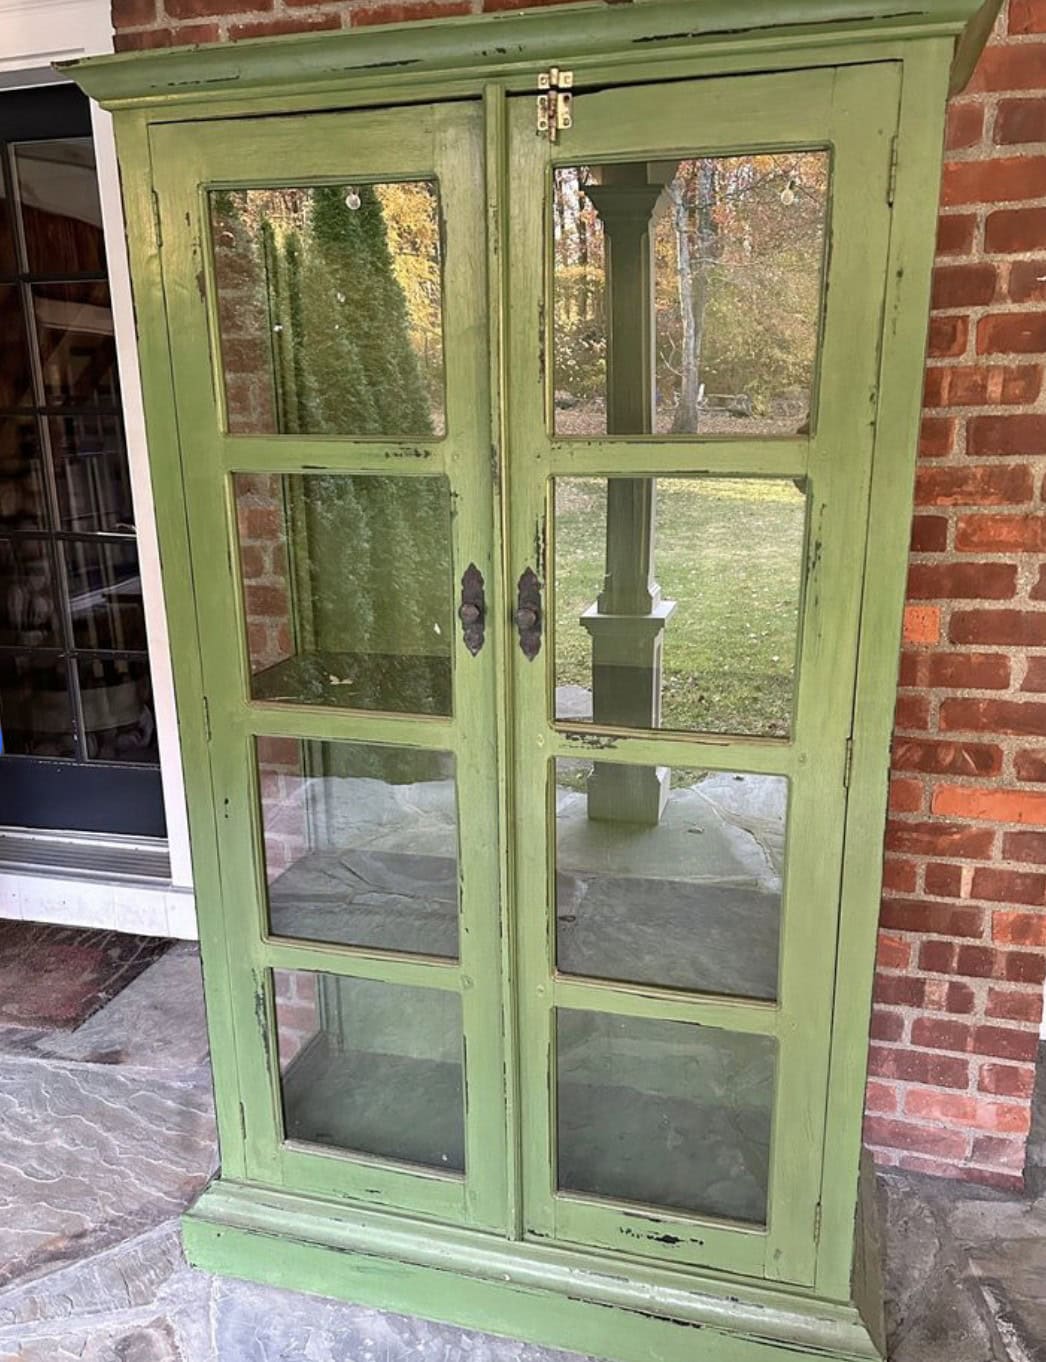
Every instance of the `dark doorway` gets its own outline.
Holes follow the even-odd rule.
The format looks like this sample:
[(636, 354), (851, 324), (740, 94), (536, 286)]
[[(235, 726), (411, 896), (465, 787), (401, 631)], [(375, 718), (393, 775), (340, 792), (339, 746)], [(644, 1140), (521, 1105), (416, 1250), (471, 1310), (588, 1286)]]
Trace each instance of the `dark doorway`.
[(144, 613), (89, 106), (80, 92), (65, 86), (0, 94), (0, 723), (4, 749), (0, 769), (0, 825), (163, 837), (165, 830)]

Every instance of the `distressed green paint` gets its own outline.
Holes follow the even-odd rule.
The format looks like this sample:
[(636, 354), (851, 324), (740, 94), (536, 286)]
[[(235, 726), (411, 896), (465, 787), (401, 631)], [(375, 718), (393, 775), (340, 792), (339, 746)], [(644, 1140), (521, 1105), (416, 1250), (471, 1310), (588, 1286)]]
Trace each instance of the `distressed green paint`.
[[(873, 1358), (881, 1341), (870, 1197), (857, 1218), (860, 1129), (888, 755), (921, 377), (945, 91), (968, 71), (994, 11), (971, 0), (808, 0), (782, 5), (640, 1), (90, 61), (74, 75), (117, 114), (150, 446), (186, 774), (224, 1172), (185, 1221), (190, 1260), (210, 1268), (618, 1358), (688, 1362), (699, 1348), (726, 1362), (776, 1352)], [(663, 152), (682, 146), (714, 153), (785, 145), (833, 151), (832, 243), (817, 424), (809, 439), (552, 440), (540, 345), (549, 263), (544, 226), (551, 164)], [(536, 663), (522, 659), (511, 620), (516, 581), (525, 566), (549, 577), (551, 476), (750, 473), (806, 479), (810, 528), (793, 741), (573, 731), (550, 723), (549, 639)], [(201, 185), (286, 183), (285, 165), (296, 181), (439, 173), (447, 223), (448, 438), (419, 441), (221, 435), (212, 285)], [(239, 470), (449, 476), (455, 489), (454, 573), (475, 560), (487, 581), (487, 644), (478, 658), (455, 652), (455, 717), (419, 719), (249, 703), (228, 476)], [(791, 783), (779, 1004), (556, 977), (552, 962), (550, 760), (598, 752), (600, 761), (775, 773)], [(551, 1010), (559, 1004), (776, 1037), (780, 1049), (768, 1226), (765, 1230), (554, 1194)], [(461, 964), (269, 938), (250, 745), (262, 734), (378, 742), (456, 753), (462, 814), (463, 926)], [(316, 969), (459, 992), (466, 1011), (469, 1107), (465, 1179), (281, 1142), (270, 979), (272, 968)], [(535, 72), (552, 61), (577, 73), (576, 126), (554, 150), (532, 132)], [(893, 135), (897, 136), (896, 199), (887, 205)], [(164, 242), (159, 249), (151, 194), (155, 187)]]
[[(853, 687), (889, 221), (887, 194), (901, 78), (896, 63), (805, 73), (800, 97), (795, 76), (775, 75), (577, 97), (574, 128), (554, 154), (532, 134), (530, 105), (512, 100), (513, 184), (541, 185), (543, 191), (511, 194), (511, 259), (525, 263), (516, 273), (511, 341), (510, 579), (531, 565), (548, 586), (552, 560), (534, 561), (535, 543), (550, 544), (549, 477), (574, 471), (564, 443), (550, 440), (550, 388), (543, 376), (553, 338), (535, 325), (548, 292), (548, 260), (542, 268), (550, 164), (639, 156), (671, 130), (672, 143), (714, 154), (744, 147), (830, 146), (833, 154), (831, 241), (817, 427), (801, 464), (809, 480), (809, 539), (794, 741), (717, 742), (714, 763), (719, 769), (767, 771), (791, 777), (779, 1003), (773, 1030), (779, 1045), (771, 1178), (771, 1221), (765, 1234), (704, 1224), (695, 1233), (692, 1218), (659, 1211), (648, 1239), (630, 1248), (677, 1263), (708, 1264), (808, 1285), (813, 1279), (832, 1007), (837, 903), (842, 851), (846, 746), (851, 734)], [(534, 1231), (616, 1250), (632, 1226), (627, 1212), (552, 1192), (549, 1173), (554, 1164), (553, 1015), (565, 987), (553, 978), (552, 845), (520, 862), (516, 902), (551, 905), (544, 916), (533, 910), (525, 919), (520, 991), (524, 1030), (536, 1038), (524, 1052), (524, 1147), (529, 1224)], [(544, 716), (551, 711), (550, 670), (521, 664), (514, 692), (517, 837), (536, 852), (553, 820), (548, 760), (555, 739)], [(701, 766), (709, 743), (696, 737), (618, 739), (612, 757), (647, 765)], [(765, 476), (773, 441), (748, 446), (725, 441), (717, 450), (724, 472)], [(601, 441), (599, 473), (624, 475), (658, 468), (656, 448), (646, 466), (629, 440)], [(574, 982), (567, 986), (573, 1003), (616, 1012), (637, 995), (614, 985)], [(708, 1025), (724, 1009), (681, 994), (661, 1015)], [(764, 1004), (733, 1002), (727, 1009), (745, 1030), (769, 1031)], [(779, 109), (793, 110), (783, 125)]]
[[(491, 582), (494, 608), (488, 612), (488, 647), (494, 659), (497, 694), (507, 697), (515, 639), (506, 605), (511, 587), (506, 558), (506, 498), (502, 495), (504, 457), (507, 441), (509, 375), (506, 364), (506, 320), (510, 309), (507, 226), (503, 191), (509, 174), (506, 93), (503, 87), (492, 83), (483, 88), (485, 131), (485, 208), (487, 233), (490, 453), (495, 510), (496, 549)], [(516, 851), (512, 833), (514, 809), (509, 760), (510, 720), (508, 704), (496, 705), (497, 823), (499, 856), (500, 948), (504, 1087), (505, 1183), (505, 1227), (512, 1240), (520, 1238), (523, 1228), (521, 1153), (517, 1134), (521, 1117), (519, 1016), (516, 1003), (517, 947), (516, 907), (512, 890)]]
[(915, 447), (921, 408), (920, 381), (924, 363), (948, 74), (947, 54), (938, 44), (916, 43), (904, 66), (896, 192), (891, 235), (879, 381), (880, 392), (867, 542), (862, 622), (854, 716), (854, 743), (841, 900), (837, 995), (834, 1009), (832, 1073), (826, 1119), (825, 1187), (837, 1188), (838, 1196), (825, 1202), (818, 1284), (825, 1294), (843, 1299), (849, 1289), (848, 1247), (853, 1237), (853, 1213), (846, 1194), (856, 1187), (872, 986), (872, 968), (855, 969), (852, 962), (873, 960), (881, 890), (882, 835), (886, 816), (888, 771), (903, 609), (903, 592), (882, 590), (881, 583), (905, 581), (912, 510)]
[[(366, 98), (380, 98), (396, 82), (414, 89), (406, 98), (419, 102), (480, 87), (492, 77), (509, 90), (531, 90), (535, 65), (568, 63), (585, 80), (628, 77), (640, 66), (644, 75), (679, 76), (673, 61), (721, 57), (731, 63), (794, 51), (809, 64), (830, 64), (849, 43), (868, 56), (880, 56), (869, 44), (903, 42), (922, 35), (947, 36), (952, 43), (967, 31), (975, 39), (986, 6), (979, 0), (784, 0), (770, 5), (760, 0), (638, 0), (626, 6), (603, 0), (559, 8), (375, 27), (346, 34), (309, 35), (207, 47), (120, 55), (67, 64), (85, 91), (113, 108), (141, 105), (212, 106), (218, 98), (276, 100), (274, 107), (293, 108), (303, 86), (310, 87), (304, 101), (310, 106), (329, 91), (342, 92), (347, 81)], [(974, 43), (968, 41), (964, 55), (968, 59)]]
[(148, 122), (143, 115), (129, 114), (117, 121), (117, 148), (123, 166), (137, 166), (136, 175), (123, 174), (123, 196), (129, 243), (133, 256), (133, 283), (138, 331), (138, 346), (168, 628), (170, 633), (182, 760), (188, 776), (185, 783), (197, 906), (199, 935), (207, 990), (207, 1015), (224, 1173), (234, 1178), (245, 1174), (243, 1119), (239, 1098), (239, 1064), (229, 984), (229, 956), (236, 948), (228, 931), (220, 884), (215, 806), (209, 766), (208, 725), (198, 642), (194, 565), (189, 542), (183, 470), (179, 454), (178, 416), (172, 379), (170, 344), (163, 302), (163, 278), (154, 216)]
[[(270, 471), (389, 473), (389, 442), (300, 437), (279, 439), (222, 435), (220, 356), (207, 337), (217, 334), (206, 192), (237, 181), (255, 186), (273, 183), (272, 167), (291, 163), (309, 184), (345, 180), (340, 116), (237, 125), (207, 123), (154, 129), (155, 185), (163, 231), (172, 363), (187, 458), (187, 500), (194, 565), (211, 586), (197, 601), (204, 680), (213, 722), (210, 748), (224, 901), (231, 916), (228, 930), (239, 946), (229, 964), (229, 985), (239, 1044), (238, 1087), (245, 1118), (247, 1175), (269, 1183), (342, 1194), (492, 1229), (503, 1226), (505, 1145), (499, 973), (489, 967), (498, 950), (497, 830), (486, 793), (496, 787), (493, 651), (471, 659), (456, 633), (453, 720), (324, 712), (289, 704), (250, 704), (245, 620), (235, 561), (236, 528), (228, 472), (255, 469), (254, 457)], [(460, 807), (475, 814), (461, 821), (461, 966), (335, 948), (272, 942), (266, 931), (259, 799), (253, 776), (253, 741), (257, 734), (384, 742), (455, 753)], [(466, 1177), (409, 1171), (377, 1160), (308, 1151), (282, 1142), (270, 970), (289, 966), (457, 991), (461, 995), (467, 1042)], [(474, 562), (487, 579), (493, 572), (492, 499), (483, 300), (485, 295), (481, 108), (474, 103), (358, 115), (352, 122), (352, 167), (356, 177), (438, 178), (446, 224), (445, 301), (448, 424), (455, 438), (417, 443), (428, 457), (407, 456), (406, 472), (443, 473), (451, 486), (454, 576)]]

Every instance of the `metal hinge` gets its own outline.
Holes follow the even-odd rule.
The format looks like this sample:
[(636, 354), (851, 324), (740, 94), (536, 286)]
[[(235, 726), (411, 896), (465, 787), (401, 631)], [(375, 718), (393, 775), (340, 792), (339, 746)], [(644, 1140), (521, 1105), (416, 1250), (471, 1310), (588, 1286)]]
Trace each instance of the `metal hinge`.
[(848, 738), (845, 745), (844, 766), (843, 781), (844, 789), (848, 790), (850, 786), (853, 760), (853, 738)]
[(822, 1219), (822, 1204), (819, 1200), (815, 1207), (814, 1216), (813, 1236), (815, 1244), (819, 1242), (821, 1233)]
[(891, 140), (891, 146), (887, 193), (887, 204), (892, 207), (895, 200), (898, 165), (898, 137), (895, 133)]
[(155, 234), (158, 248), (162, 247), (163, 241), (159, 200), (156, 190), (152, 188), (151, 192)]
[(212, 739), (212, 732), (208, 698), (204, 695), (203, 700), (203, 709), (205, 728), (206, 741), (209, 745)]
[(574, 72), (553, 67), (538, 75), (538, 88), (540, 92), (537, 98), (537, 132), (546, 136), (552, 142), (556, 142), (560, 131), (572, 127), (572, 89), (574, 81)]

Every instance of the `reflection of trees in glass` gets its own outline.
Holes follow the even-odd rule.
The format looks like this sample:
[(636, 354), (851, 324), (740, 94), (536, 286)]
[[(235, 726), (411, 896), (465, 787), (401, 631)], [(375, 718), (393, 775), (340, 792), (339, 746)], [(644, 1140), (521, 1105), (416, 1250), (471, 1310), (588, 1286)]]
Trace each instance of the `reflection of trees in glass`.
[[(700, 393), (744, 397), (755, 417), (790, 417), (797, 423), (805, 415), (816, 355), (829, 166), (828, 155), (820, 151), (685, 160), (677, 163), (655, 217), (656, 374), (659, 430), (692, 431), (699, 427)], [(554, 221), (556, 276), (556, 386), (561, 406), (602, 402), (606, 380), (605, 260), (602, 224), (583, 187), (599, 168), (581, 166), (557, 170)], [(656, 178), (664, 167), (654, 162), (648, 172)]]
[(221, 196), (246, 225), (259, 260), (257, 273), (265, 293), (271, 327), (273, 375), (280, 432), (358, 436), (431, 436), (442, 422), (442, 351), (440, 329), (440, 262), (435, 190), (424, 182), (394, 185), (246, 191)]
[[(242, 263), (257, 283), (259, 314), (268, 318), (268, 358), (277, 432), (356, 437), (430, 437), (443, 425), (439, 237), (434, 186), (414, 184), (243, 191), (221, 196), (216, 210), (247, 228), (251, 259)], [(439, 479), (406, 476), (312, 475), (285, 479), (283, 515), (289, 540), (295, 653), (316, 657), (319, 670), (307, 683), (322, 692), (334, 687), (331, 703), (424, 712), (445, 709), (451, 641), (447, 488)], [(390, 240), (411, 259), (400, 261)]]

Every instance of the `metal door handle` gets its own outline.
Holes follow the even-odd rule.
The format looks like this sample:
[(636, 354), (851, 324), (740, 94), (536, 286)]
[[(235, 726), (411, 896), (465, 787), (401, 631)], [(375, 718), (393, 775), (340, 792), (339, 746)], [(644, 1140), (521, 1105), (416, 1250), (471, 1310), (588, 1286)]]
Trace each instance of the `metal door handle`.
[(539, 653), (541, 646), (542, 622), (543, 618), (541, 594), (541, 583), (532, 569), (528, 567), (519, 578), (517, 589), (517, 603), (515, 613), (515, 620), (518, 632), (520, 649), (529, 660), (533, 660)]
[(485, 603), (484, 580), (475, 563), (470, 563), (461, 580), (461, 602), (457, 613), (462, 625), (463, 641), (471, 655), (476, 656), (483, 646), (485, 635)]

